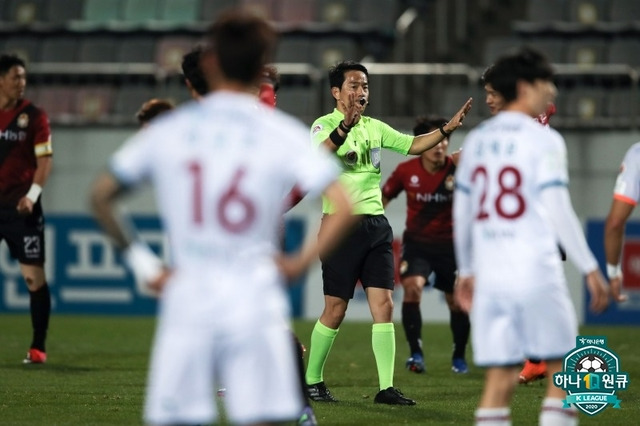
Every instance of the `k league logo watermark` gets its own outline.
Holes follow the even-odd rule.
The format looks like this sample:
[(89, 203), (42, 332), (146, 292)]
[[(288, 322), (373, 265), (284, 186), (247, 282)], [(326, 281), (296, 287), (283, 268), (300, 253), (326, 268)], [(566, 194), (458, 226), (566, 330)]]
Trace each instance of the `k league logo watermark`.
[(562, 372), (554, 374), (553, 378), (555, 386), (561, 388), (567, 392), (567, 398), (563, 400), (565, 409), (572, 404), (578, 409), (591, 416), (597, 414), (605, 409), (610, 404), (619, 410), (621, 401), (615, 395), (617, 391), (626, 390), (629, 384), (628, 373), (620, 371), (620, 363), (616, 354), (607, 348), (607, 340), (605, 336), (577, 336), (576, 341), (576, 347), (565, 355)]

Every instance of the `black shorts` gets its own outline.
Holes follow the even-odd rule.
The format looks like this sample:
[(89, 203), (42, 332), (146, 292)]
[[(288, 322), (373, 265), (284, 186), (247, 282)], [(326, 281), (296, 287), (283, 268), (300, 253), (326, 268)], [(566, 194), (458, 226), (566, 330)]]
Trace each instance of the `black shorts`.
[(341, 298), (347, 300), (353, 298), (356, 286), (359, 279), (364, 288), (370, 287), (394, 290), (394, 262), (392, 248), (393, 232), (385, 216), (380, 214), (375, 216), (364, 216), (351, 233), (330, 256), (322, 260), (323, 294)]
[(442, 246), (442, 245), (435, 246), (405, 239), (403, 243), (400, 267), (400, 276), (403, 278), (410, 276), (423, 276), (426, 280), (433, 271), (435, 274), (435, 280), (434, 287), (446, 293), (452, 293), (455, 282), (457, 267), (453, 245)]
[(7, 243), (12, 258), (17, 259), (20, 263), (27, 264), (43, 264), (45, 260), (44, 246), (45, 248), (44, 231), (44, 218), (40, 201), (34, 204), (31, 215), (19, 215), (14, 208), (0, 208), (0, 243), (3, 239)]

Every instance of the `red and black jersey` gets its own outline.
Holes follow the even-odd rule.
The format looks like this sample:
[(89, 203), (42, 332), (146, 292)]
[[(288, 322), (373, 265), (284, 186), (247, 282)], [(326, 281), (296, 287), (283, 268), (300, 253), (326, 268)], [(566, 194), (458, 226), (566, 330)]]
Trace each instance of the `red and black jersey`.
[(15, 108), (11, 110), (0, 110), (0, 207), (15, 207), (20, 198), (26, 194), (32, 184), (34, 175), (37, 168), (37, 157), (52, 154), (49, 120), (45, 112), (32, 104), (27, 100), (20, 100)]
[(454, 176), (456, 167), (451, 156), (446, 156), (444, 167), (435, 174), (431, 174), (424, 169), (419, 157), (399, 164), (382, 188), (383, 196), (392, 200), (402, 191), (406, 191), (407, 205), (407, 212), (404, 235), (404, 239), (433, 244), (451, 244), (453, 239), (452, 212), (452, 204), (455, 181)]

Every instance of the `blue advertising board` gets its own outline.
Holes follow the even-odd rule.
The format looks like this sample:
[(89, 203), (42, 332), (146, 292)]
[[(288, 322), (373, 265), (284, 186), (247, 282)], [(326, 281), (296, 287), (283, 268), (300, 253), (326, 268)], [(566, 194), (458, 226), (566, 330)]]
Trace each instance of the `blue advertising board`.
[[(596, 315), (588, 310), (589, 299), (588, 291), (585, 291), (585, 324), (619, 324), (636, 325), (640, 324), (640, 222), (630, 221), (626, 227), (621, 263), (623, 274), (623, 292), (629, 296), (629, 301), (620, 304), (612, 303), (604, 313)], [(604, 220), (589, 220), (587, 224), (587, 237), (589, 245), (597, 259), (602, 271), (606, 270), (606, 263), (604, 251)]]
[[(156, 299), (138, 293), (132, 275), (123, 264), (120, 254), (100, 230), (94, 220), (89, 215), (47, 215), (45, 228), (46, 272), (51, 292), (54, 312), (73, 314), (97, 314), (150, 315), (156, 312)], [(29, 312), (29, 295), (20, 273), (19, 263), (11, 258), (6, 244), (0, 244), (0, 278), (2, 285), (0, 296), (0, 312)], [(160, 220), (155, 216), (134, 216), (133, 220), (141, 239), (151, 246), (154, 251), (164, 258), (168, 259), (169, 251), (167, 241), (160, 228)], [(285, 252), (297, 249), (304, 239), (305, 229), (303, 221), (295, 218), (285, 221)], [(290, 298), (294, 316), (302, 315), (302, 296), (305, 281), (304, 276), (290, 286)]]

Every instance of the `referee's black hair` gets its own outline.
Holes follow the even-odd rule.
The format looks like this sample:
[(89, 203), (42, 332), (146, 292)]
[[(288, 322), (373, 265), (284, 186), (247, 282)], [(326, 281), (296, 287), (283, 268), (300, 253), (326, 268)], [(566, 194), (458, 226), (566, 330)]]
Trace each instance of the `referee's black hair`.
[(353, 61), (343, 61), (331, 67), (328, 72), (330, 88), (336, 87), (341, 88), (344, 82), (345, 78), (345, 73), (352, 70), (364, 72), (368, 80), (368, 72), (367, 68), (363, 65), (357, 62)]

